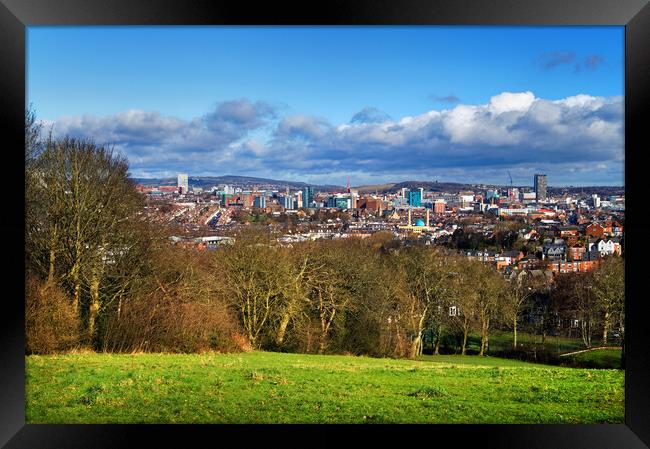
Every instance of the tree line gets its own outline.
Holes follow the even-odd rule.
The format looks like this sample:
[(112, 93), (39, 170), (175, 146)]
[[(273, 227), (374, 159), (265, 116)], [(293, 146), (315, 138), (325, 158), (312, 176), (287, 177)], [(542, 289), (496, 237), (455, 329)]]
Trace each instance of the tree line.
[(517, 347), (517, 330), (542, 303), (549, 323), (558, 316), (567, 320), (578, 319), (585, 345), (591, 345), (591, 337), (602, 331), (605, 340), (610, 329), (623, 329), (623, 260), (614, 258), (593, 274), (561, 277), (552, 283), (528, 273), (505, 277), (491, 266), (456, 255), (444, 248), (402, 244), (386, 232), (379, 232), (366, 239), (356, 238), (296, 243), (283, 247), (267, 226), (248, 225), (236, 235), (235, 244), (202, 253), (170, 245), (168, 238), (170, 230), (148, 221), (144, 209), (144, 199), (128, 176), (128, 161), (108, 147), (85, 139), (44, 137), (32, 111), (26, 112), (25, 177), (26, 336), (28, 353), (47, 353), (82, 347), (108, 352), (141, 351), (195, 352), (207, 350), (236, 351), (248, 348), (309, 353), (342, 353), (412, 358), (423, 353), (425, 332), (433, 337), (432, 352), (450, 351), (447, 341), (451, 335), (458, 343), (458, 353), (467, 354), (470, 334), (480, 335), (479, 355), (486, 355), (494, 329), (513, 330), (513, 346)]

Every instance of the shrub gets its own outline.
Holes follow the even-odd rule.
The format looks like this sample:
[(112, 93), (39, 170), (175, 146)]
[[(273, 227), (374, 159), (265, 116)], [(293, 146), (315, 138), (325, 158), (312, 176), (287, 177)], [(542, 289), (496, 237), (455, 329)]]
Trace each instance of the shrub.
[(68, 350), (74, 347), (78, 342), (77, 325), (77, 317), (69, 299), (54, 283), (43, 282), (34, 277), (30, 277), (26, 279), (25, 304), (26, 353), (31, 354), (44, 354)]
[(241, 336), (236, 321), (223, 303), (217, 301), (209, 303), (183, 300), (177, 297), (163, 298), (152, 296), (133, 298), (125, 303), (119, 315), (113, 314), (107, 321), (103, 349), (112, 352), (130, 352), (137, 351), (194, 353), (192, 352), (217, 351), (230, 352), (247, 350), (249, 346), (245, 338)]

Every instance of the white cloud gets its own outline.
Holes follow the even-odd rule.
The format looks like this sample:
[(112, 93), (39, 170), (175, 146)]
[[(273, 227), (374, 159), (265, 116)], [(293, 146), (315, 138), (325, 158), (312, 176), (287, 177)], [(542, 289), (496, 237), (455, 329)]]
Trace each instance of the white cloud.
[[(501, 173), (504, 167), (515, 170), (520, 166), (532, 171), (537, 167), (556, 168), (567, 173), (578, 164), (584, 164), (587, 174), (598, 171), (600, 176), (623, 178), (623, 97), (596, 97), (582, 94), (554, 101), (538, 98), (531, 92), (503, 92), (484, 104), (471, 105), (459, 104), (450, 109), (433, 110), (417, 115), (393, 119), (367, 106), (359, 113), (362, 117), (351, 123), (333, 124), (324, 119), (300, 114), (282, 117), (266, 103), (237, 100), (221, 103), (213, 112), (188, 121), (151, 112), (131, 110), (105, 117), (63, 117), (55, 121), (55, 133), (91, 137), (100, 142), (112, 142), (127, 155), (133, 170), (150, 173), (182, 170), (199, 174), (251, 171), (250, 175), (273, 176), (279, 173), (298, 173), (316, 180), (347, 173), (367, 173), (367, 178), (414, 176), (419, 173), (427, 178), (446, 179), (444, 173), (487, 173), (489, 168)], [(596, 164), (604, 164), (608, 169), (596, 169)]]
[(598, 105), (602, 105), (602, 98), (600, 98), (582, 94), (579, 95), (568, 97), (564, 99), (555, 101), (555, 103), (564, 105), (570, 108), (577, 107), (597, 107)]
[(488, 108), (492, 113), (497, 114), (513, 111), (524, 112), (528, 110), (535, 100), (535, 95), (529, 91), (528, 92), (516, 93), (505, 92), (495, 96), (491, 97)]

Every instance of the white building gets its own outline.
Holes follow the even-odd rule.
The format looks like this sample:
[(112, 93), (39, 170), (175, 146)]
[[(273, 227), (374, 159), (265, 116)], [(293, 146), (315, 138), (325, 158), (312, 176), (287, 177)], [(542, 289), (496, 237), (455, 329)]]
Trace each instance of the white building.
[(503, 216), (512, 216), (516, 215), (525, 216), (531, 211), (531, 209), (525, 208), (499, 208), (498, 211), (498, 215)]
[(592, 204), (594, 208), (600, 208), (601, 204), (600, 203), (600, 199), (599, 195), (595, 194), (592, 194), (591, 196)]
[(461, 207), (465, 207), (471, 203), (474, 202), (474, 195), (466, 194), (460, 194), (458, 197), (458, 202), (460, 203)]
[(177, 186), (180, 194), (185, 194), (189, 191), (188, 174), (186, 173), (179, 173), (177, 177)]
[(610, 239), (608, 240), (600, 239), (595, 242), (590, 242), (588, 247), (589, 251), (597, 250), (600, 254), (604, 255), (621, 254), (621, 247), (619, 242), (615, 240)]
[(524, 202), (534, 202), (536, 198), (536, 196), (535, 192), (520, 192), (520, 200)]

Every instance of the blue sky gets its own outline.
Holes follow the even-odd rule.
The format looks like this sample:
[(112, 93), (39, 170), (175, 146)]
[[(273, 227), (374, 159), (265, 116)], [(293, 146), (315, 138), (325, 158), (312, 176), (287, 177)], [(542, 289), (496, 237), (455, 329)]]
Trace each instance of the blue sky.
[(411, 27), (32, 27), (28, 28), (27, 95), (40, 117), (58, 133), (84, 136), (111, 143), (129, 158), (133, 176), (163, 176), (186, 170), (192, 175), (237, 174), (343, 184), (349, 175), (353, 184), (394, 181), (407, 179), (488, 182), (503, 182), (505, 170), (510, 170), (516, 183), (531, 184), (533, 172), (547, 171), (550, 185), (623, 184), (622, 96), (624, 91), (624, 27)]

